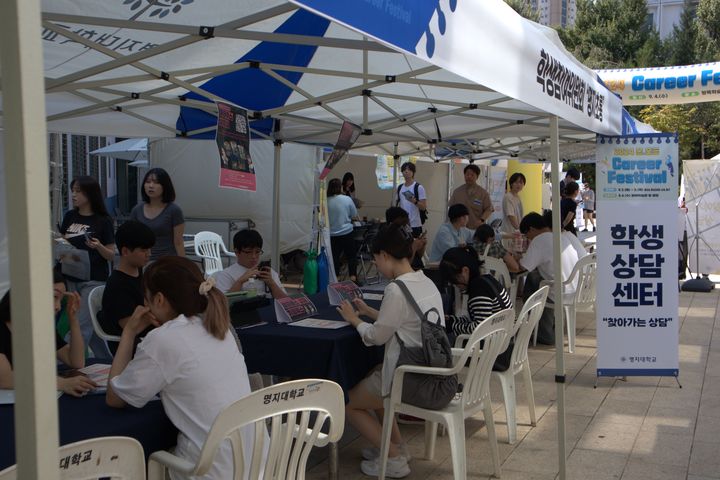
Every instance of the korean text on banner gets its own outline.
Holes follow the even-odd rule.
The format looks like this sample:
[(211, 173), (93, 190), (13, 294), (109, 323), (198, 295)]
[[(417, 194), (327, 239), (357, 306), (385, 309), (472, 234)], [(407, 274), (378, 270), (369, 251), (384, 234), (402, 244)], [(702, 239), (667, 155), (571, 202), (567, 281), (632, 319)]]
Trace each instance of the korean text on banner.
[[(622, 126), (622, 102), (599, 81), (597, 74), (583, 65), (567, 52), (553, 29), (525, 20), (502, 0), (465, 1), (451, 0), (367, 0), (354, 2), (331, 0), (289, 0), (294, 3), (364, 34), (394, 48), (408, 53), (471, 81), (560, 117), (588, 130), (608, 135), (620, 134)], [(478, 54), (478, 45), (493, 45)]]
[(218, 114), (218, 120), (216, 134), (216, 140), (220, 157), (220, 172), (219, 187), (230, 188), (256, 192), (256, 177), (252, 159), (250, 153), (250, 137), (247, 110), (225, 103), (217, 102)]
[(624, 137), (599, 137), (597, 141), (596, 188), (598, 223), (597, 237), (598, 251), (596, 320), (598, 349), (597, 376), (678, 376), (678, 347), (677, 226), (678, 158), (678, 140), (674, 134), (644, 134)]

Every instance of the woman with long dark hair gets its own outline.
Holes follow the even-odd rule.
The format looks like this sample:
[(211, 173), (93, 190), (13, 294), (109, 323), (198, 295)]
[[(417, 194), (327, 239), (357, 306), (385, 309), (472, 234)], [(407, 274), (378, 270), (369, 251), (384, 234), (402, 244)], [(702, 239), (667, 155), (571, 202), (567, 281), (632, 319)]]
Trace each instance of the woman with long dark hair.
[[(246, 365), (232, 332), (226, 297), (215, 287), (213, 278), (205, 279), (197, 264), (185, 258), (166, 256), (149, 265), (143, 276), (145, 307), (137, 307), (124, 328), (119, 345), (110, 370), (106, 402), (111, 407), (121, 408), (128, 404), (138, 409), (160, 394), (166, 414), (179, 431), (175, 453), (194, 464), (220, 411), (251, 393)], [(233, 453), (230, 442), (225, 440), (216, 455), (211, 468), (203, 480), (221, 480), (233, 478)], [(241, 430), (244, 459), (252, 458), (255, 428), (252, 424)], [(151, 325), (155, 326), (139, 344), (133, 358), (134, 339)], [(172, 478), (188, 478), (178, 476), (174, 473)]]
[(156, 242), (151, 251), (151, 260), (156, 260), (161, 257), (170, 255), (185, 256), (183, 236), (185, 223), (183, 213), (179, 206), (175, 202), (175, 190), (169, 175), (163, 168), (152, 168), (146, 174), (143, 180), (142, 196), (143, 202), (135, 206), (130, 213), (130, 219), (138, 221), (148, 226), (156, 236)]
[(113, 260), (115, 252), (113, 222), (106, 209), (100, 185), (95, 178), (88, 176), (79, 176), (71, 182), (73, 208), (66, 213), (60, 227), (60, 234), (75, 248), (87, 252), (88, 263), (79, 268), (84, 262), (82, 258), (76, 264), (74, 269), (69, 266), (70, 262), (78, 260), (72, 255), (64, 260), (62, 270), (68, 281), (68, 288), (81, 294), (82, 302), (78, 316), (85, 344), (90, 346), (96, 358), (109, 358), (110, 354), (104, 341), (97, 337), (94, 333), (87, 300), (90, 291), (106, 281), (110, 272), (109, 262)]
[[(443, 279), (456, 286), (463, 292), (467, 294), (467, 308), (468, 316), (456, 315), (447, 315), (446, 320), (446, 331), (451, 335), (471, 334), (477, 326), (490, 316), (505, 309), (512, 307), (510, 297), (505, 289), (492, 275), (480, 273), (481, 264), (475, 251), (471, 246), (451, 248), (445, 252), (440, 263), (439, 268)], [(507, 351), (499, 355), (495, 363), (495, 370), (504, 370), (508, 368), (510, 356), (512, 352), (512, 344)]]
[[(442, 299), (436, 285), (420, 270), (415, 272), (411, 265), (413, 236), (410, 227), (393, 224), (388, 224), (381, 227), (372, 245), (372, 251), (378, 271), (393, 281), (386, 288), (380, 310), (375, 310), (358, 298), (351, 304), (345, 300), (338, 309), (343, 318), (354, 326), (366, 345), (385, 345), (383, 365), (372, 372), (349, 392), (349, 402), (346, 406), (346, 419), (356, 430), (373, 444), (372, 448), (363, 449), (362, 454), (365, 460), (361, 464), (361, 470), (368, 476), (379, 476), (379, 448), (381, 444), (382, 430), (383, 398), (389, 397), (394, 374), (400, 354), (400, 340), (407, 346), (420, 346), (422, 342), (420, 318), (396, 282), (403, 282), (423, 312), (434, 312), (428, 320), (444, 322)], [(390, 478), (402, 478), (410, 473), (408, 452), (396, 423), (393, 418), (386, 476)], [(360, 320), (361, 315), (368, 318), (370, 322)], [(371, 415), (370, 410), (376, 411), (376, 415)]]

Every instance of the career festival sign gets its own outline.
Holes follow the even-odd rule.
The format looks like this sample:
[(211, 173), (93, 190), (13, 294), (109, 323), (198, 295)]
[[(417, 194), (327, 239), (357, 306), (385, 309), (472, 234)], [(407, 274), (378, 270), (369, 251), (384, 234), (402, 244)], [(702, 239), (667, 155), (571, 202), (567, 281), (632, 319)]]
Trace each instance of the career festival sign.
[(715, 101), (720, 100), (720, 63), (701, 64), (672, 67), (663, 67), (639, 69), (599, 70), (597, 72), (609, 89), (621, 96), (624, 105), (678, 104)]
[(678, 331), (677, 244), (678, 140), (675, 134), (643, 134), (633, 136), (613, 137), (598, 136), (596, 165), (598, 230), (597, 235), (597, 295), (596, 312), (598, 349), (597, 376), (678, 376)]
[(219, 187), (224, 188), (229, 188), (256, 192), (256, 177), (252, 159), (250, 153), (250, 137), (247, 110), (225, 103), (217, 102), (218, 114), (218, 120), (216, 134), (216, 142), (219, 150), (220, 162), (220, 172)]

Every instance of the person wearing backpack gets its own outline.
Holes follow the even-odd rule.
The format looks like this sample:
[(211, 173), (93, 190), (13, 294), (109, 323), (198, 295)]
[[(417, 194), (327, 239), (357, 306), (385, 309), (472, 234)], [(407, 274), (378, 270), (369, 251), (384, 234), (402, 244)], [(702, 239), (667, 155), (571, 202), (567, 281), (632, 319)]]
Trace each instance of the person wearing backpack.
[(398, 186), (396, 192), (396, 205), (404, 209), (408, 214), (414, 238), (419, 238), (422, 233), (422, 226), (425, 222), (427, 218), (427, 199), (424, 187), (414, 180), (414, 176), (416, 172), (416, 165), (410, 162), (407, 162), (401, 165), (401, 172), (404, 178), (404, 183)]
[[(362, 472), (370, 476), (378, 476), (380, 468), (378, 459), (382, 436), (382, 422), (383, 398), (390, 394), (394, 372), (407, 348), (423, 347), (424, 328), (418, 310), (425, 312), (426, 323), (435, 322), (444, 329), (444, 316), (441, 296), (433, 282), (421, 271), (414, 271), (410, 263), (413, 238), (409, 227), (393, 224), (388, 224), (381, 227), (372, 245), (372, 251), (377, 268), (384, 276), (393, 280), (386, 288), (380, 310), (375, 310), (358, 299), (352, 304), (346, 301), (337, 308), (343, 318), (355, 327), (366, 345), (385, 345), (385, 356), (381, 367), (374, 370), (349, 392), (349, 402), (346, 406), (346, 417), (352, 426), (373, 444), (373, 448), (365, 448), (362, 453), (365, 460), (360, 464)], [(408, 464), (409, 456), (394, 418), (386, 474), (390, 478), (403, 478), (411, 472)], [(372, 323), (361, 320), (360, 315), (368, 318)], [(377, 412), (377, 417), (371, 414), (370, 410)], [(411, 296), (405, 293), (405, 287)], [(404, 387), (408, 385), (406, 377)]]

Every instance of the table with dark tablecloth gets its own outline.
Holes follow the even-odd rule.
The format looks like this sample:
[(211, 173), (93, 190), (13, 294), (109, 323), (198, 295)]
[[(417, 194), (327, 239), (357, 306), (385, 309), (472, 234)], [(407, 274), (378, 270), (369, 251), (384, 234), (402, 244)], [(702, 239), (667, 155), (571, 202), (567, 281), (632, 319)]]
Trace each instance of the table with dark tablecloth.
[[(135, 438), (142, 444), (146, 457), (155, 451), (169, 449), (176, 444), (177, 430), (166, 416), (161, 401), (152, 401), (140, 409), (129, 407), (119, 409), (106, 406), (104, 395), (90, 395), (78, 398), (63, 394), (58, 400), (60, 445), (64, 445), (85, 439), (107, 436), (125, 436)], [(14, 405), (0, 405), (0, 470), (15, 464), (14, 413)]]
[[(368, 347), (363, 344), (357, 331), (351, 326), (335, 329), (310, 328), (276, 323), (274, 307), (270, 305), (257, 311), (261, 319), (268, 324), (245, 328), (238, 328), (237, 332), (241, 342), (248, 371), (293, 378), (319, 378), (331, 380), (339, 384), (343, 388), (347, 401), (347, 392), (366, 376), (371, 369), (382, 362), (384, 347)], [(314, 318), (342, 320), (334, 307), (329, 305), (327, 294), (321, 293), (310, 297), (318, 309), (318, 314)], [(380, 302), (367, 301), (369, 305), (379, 309)]]

